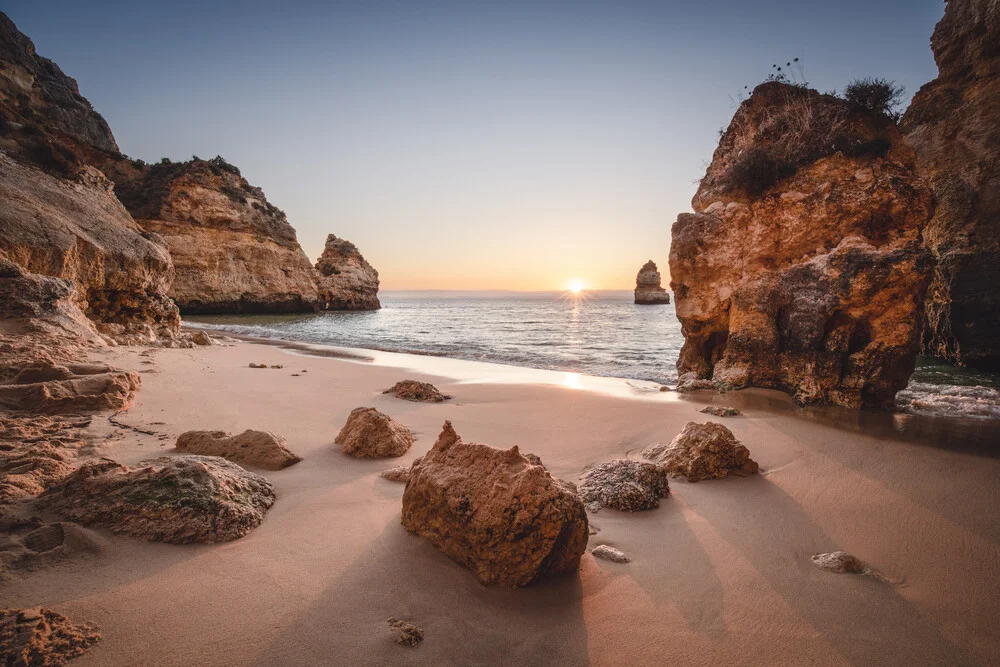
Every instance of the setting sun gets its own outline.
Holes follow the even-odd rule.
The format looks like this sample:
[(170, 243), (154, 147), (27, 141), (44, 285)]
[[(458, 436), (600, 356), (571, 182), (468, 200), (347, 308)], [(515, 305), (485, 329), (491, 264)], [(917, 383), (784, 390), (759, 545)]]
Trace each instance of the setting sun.
[(574, 294), (578, 294), (582, 292), (586, 287), (586, 283), (581, 279), (576, 278), (568, 281), (567, 286), (568, 291)]

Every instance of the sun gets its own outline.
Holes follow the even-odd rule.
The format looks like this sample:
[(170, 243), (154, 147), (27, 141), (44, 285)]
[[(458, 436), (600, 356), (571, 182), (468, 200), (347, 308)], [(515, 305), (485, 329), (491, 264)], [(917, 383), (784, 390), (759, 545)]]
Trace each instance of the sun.
[(574, 294), (579, 294), (586, 289), (586, 284), (583, 280), (578, 278), (575, 278), (568, 281), (567, 286), (568, 291)]

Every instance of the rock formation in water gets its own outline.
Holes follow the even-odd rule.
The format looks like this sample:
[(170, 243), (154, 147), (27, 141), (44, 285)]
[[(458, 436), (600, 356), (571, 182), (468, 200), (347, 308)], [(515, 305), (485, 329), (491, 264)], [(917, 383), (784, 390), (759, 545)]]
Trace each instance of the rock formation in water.
[(661, 285), (661, 276), (654, 261), (650, 260), (640, 269), (636, 279), (636, 287), (634, 293), (634, 304), (644, 305), (670, 304), (670, 295)]
[(237, 539), (259, 526), (275, 499), (273, 488), (266, 479), (220, 457), (186, 455), (169, 458), (158, 458), (142, 462), (139, 467), (129, 468), (107, 458), (87, 463), (55, 485), (49, 487), (39, 498), (42, 506), (73, 521), (100, 526), (115, 532), (174, 544), (223, 542)]
[(315, 265), (320, 306), (325, 310), (375, 310), (381, 307), (377, 296), (379, 285), (378, 272), (367, 262), (353, 243), (329, 234), (327, 238), (323, 253)]
[(543, 577), (577, 570), (589, 539), (588, 522), (583, 503), (570, 485), (552, 477), (537, 458), (522, 456), (516, 446), (506, 450), (462, 441), (448, 421), (431, 450), (414, 464), (403, 495), (402, 523), (406, 529), (429, 540), (453, 560), (473, 571), (482, 583), (516, 587), (526, 585)]
[(673, 227), (670, 260), (671, 285), (685, 340), (678, 362), (678, 373), (711, 380), (723, 387), (766, 387), (788, 391), (799, 403), (886, 406), (907, 382), (918, 351), (923, 301), (931, 270), (930, 257), (921, 244), (920, 231), (932, 214), (933, 196), (915, 175), (915, 156), (891, 118), (855, 107), (844, 100), (799, 87), (773, 82), (759, 85), (737, 111), (692, 202), (696, 214), (681, 214)]
[(737, 440), (731, 431), (721, 424), (710, 422), (705, 423), (689, 422), (682, 431), (670, 443), (653, 445), (642, 452), (644, 457), (660, 465), (673, 477), (684, 476), (688, 482), (696, 482), (706, 479), (721, 479), (731, 475), (744, 476), (756, 474), (759, 469), (758, 464), (750, 458), (749, 449)]
[(80, 94), (75, 81), (64, 74), (54, 63), (37, 55), (30, 40), (22, 34), (5, 15), (0, 14), (0, 202), (0, 250), (5, 251), (8, 259), (32, 273), (63, 278), (75, 284), (75, 302), (92, 321), (116, 323), (126, 328), (139, 327), (170, 336), (175, 335), (180, 324), (176, 308), (165, 295), (174, 274), (169, 256), (161, 240), (142, 231), (114, 195), (112, 183), (90, 164), (120, 155), (108, 125)]
[(927, 297), (923, 352), (960, 363), (995, 370), (1000, 369), (1000, 180), (1000, 4), (993, 0), (950, 0), (930, 42), (939, 70), (938, 78), (920, 88), (902, 120), (907, 142), (916, 150), (919, 173), (929, 180), (937, 201), (934, 215), (923, 231), (924, 241), (937, 262)]
[(219, 157), (209, 160), (194, 159), (186, 162), (148, 165), (122, 161), (106, 164), (105, 171), (115, 183), (118, 196), (132, 215), (148, 233), (155, 233), (167, 243), (176, 273), (169, 294), (183, 313), (262, 313), (307, 312), (316, 310), (317, 292), (313, 269), (284, 213), (268, 202), (262, 190), (249, 184), (235, 167)]
[(180, 451), (192, 454), (222, 457), (238, 464), (273, 470), (280, 470), (303, 460), (289, 450), (285, 438), (269, 432), (249, 429), (235, 436), (223, 431), (188, 431), (181, 434), (176, 441), (176, 448)]

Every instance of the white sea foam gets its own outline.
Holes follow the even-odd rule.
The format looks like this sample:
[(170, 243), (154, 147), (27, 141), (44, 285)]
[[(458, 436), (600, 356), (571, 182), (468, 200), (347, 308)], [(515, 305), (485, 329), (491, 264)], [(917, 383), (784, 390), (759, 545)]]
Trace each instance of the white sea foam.
[(978, 385), (971, 386), (953, 385), (945, 385), (914, 381), (896, 395), (897, 406), (906, 413), (933, 416), (1000, 419), (1000, 391), (994, 388)]

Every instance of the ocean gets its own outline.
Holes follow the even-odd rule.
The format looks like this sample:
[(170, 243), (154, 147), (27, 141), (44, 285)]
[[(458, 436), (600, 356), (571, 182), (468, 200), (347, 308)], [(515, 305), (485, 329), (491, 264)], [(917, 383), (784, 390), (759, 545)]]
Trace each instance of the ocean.
[[(675, 364), (683, 339), (673, 305), (637, 306), (632, 301), (632, 291), (589, 291), (578, 296), (557, 292), (494, 292), (482, 293), (442, 292), (381, 292), (382, 310), (366, 312), (329, 312), (306, 315), (270, 316), (259, 315), (190, 317), (188, 321), (208, 328), (238, 334), (332, 346), (439, 356), (577, 373), (584, 375), (650, 381), (673, 386), (677, 379)], [(977, 418), (1000, 418), (1000, 377), (920, 359), (908, 388), (897, 396), (899, 410), (916, 414)]]

